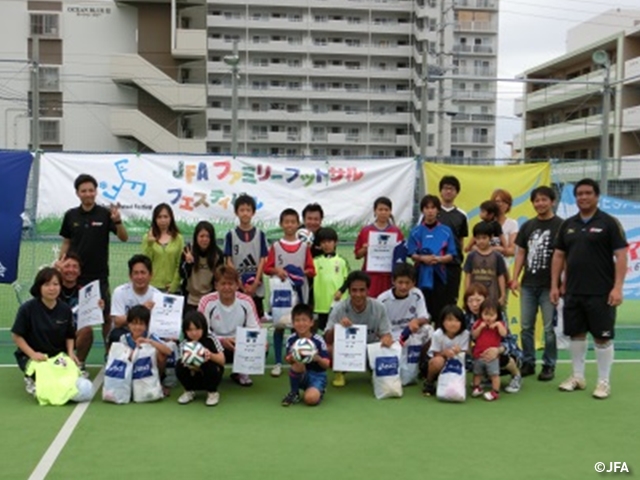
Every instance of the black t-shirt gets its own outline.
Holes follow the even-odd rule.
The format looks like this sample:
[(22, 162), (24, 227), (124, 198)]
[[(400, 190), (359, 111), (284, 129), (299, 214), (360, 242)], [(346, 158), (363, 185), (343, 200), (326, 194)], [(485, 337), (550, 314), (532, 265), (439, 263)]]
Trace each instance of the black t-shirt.
[(577, 214), (562, 223), (553, 247), (564, 252), (566, 257), (566, 289), (568, 294), (591, 295), (607, 295), (613, 287), (615, 282), (615, 263), (613, 257), (615, 251), (626, 247), (627, 243), (624, 231), (618, 220), (604, 212), (598, 209), (592, 217), (586, 222)]
[(66, 351), (66, 340), (75, 338), (75, 329), (73, 325), (71, 308), (62, 301), (57, 301), (53, 309), (48, 309), (40, 299), (34, 298), (21, 305), (17, 313), (15, 321), (11, 331), (15, 334), (23, 337), (29, 346), (37, 352), (43, 353), (51, 357)]
[(522, 225), (516, 237), (515, 244), (525, 251), (524, 273), (522, 280), (522, 285), (527, 287), (550, 288), (551, 284), (551, 260), (553, 252), (553, 245), (558, 231), (563, 222), (561, 218), (555, 216), (546, 220), (540, 220), (537, 217), (529, 220)]
[(106, 208), (96, 204), (90, 211), (85, 211), (81, 206), (68, 210), (65, 214), (60, 230), (60, 234), (63, 238), (71, 240), (69, 250), (78, 254), (82, 262), (82, 284), (96, 279), (107, 280), (109, 273), (109, 232), (116, 233), (117, 227), (111, 218), (110, 211)]
[(456, 248), (457, 252), (453, 262), (450, 263), (458, 264), (462, 263), (463, 255), (463, 250), (462, 239), (468, 237), (469, 233), (468, 228), (468, 222), (466, 214), (455, 206), (450, 210), (448, 210), (441, 208), (438, 214), (438, 220), (444, 225), (448, 226), (453, 233), (455, 240)]

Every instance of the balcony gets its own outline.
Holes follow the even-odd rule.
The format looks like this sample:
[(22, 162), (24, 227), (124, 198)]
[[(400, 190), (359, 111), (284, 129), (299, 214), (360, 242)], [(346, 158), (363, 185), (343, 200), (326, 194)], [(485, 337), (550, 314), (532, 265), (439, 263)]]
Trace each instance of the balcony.
[(523, 103), (523, 99), (521, 98), (516, 98), (514, 101), (514, 115), (520, 117), (523, 115), (524, 110)]
[[(525, 132), (524, 148), (530, 148), (542, 146), (583, 140), (589, 138), (599, 137), (601, 134), (601, 129), (602, 115), (594, 115), (569, 122), (560, 123), (534, 129), (530, 129)], [(615, 121), (615, 112), (611, 112), (609, 120), (610, 127), (612, 132)]]
[(180, 84), (139, 55), (125, 54), (111, 56), (110, 75), (114, 82), (126, 84), (133, 84), (144, 90), (175, 111), (197, 111), (204, 110), (206, 103), (206, 86), (202, 84)]
[[(524, 100), (525, 102), (525, 111), (533, 111), (557, 106), (560, 104), (571, 101), (584, 96), (591, 95), (600, 91), (603, 83), (605, 74), (604, 70), (598, 70), (576, 78), (569, 81), (542, 88), (526, 95)], [(617, 78), (614, 67), (611, 70), (611, 82), (615, 82)], [(587, 84), (582, 82), (593, 82)]]
[(472, 134), (468, 134), (456, 135), (452, 134), (451, 139), (451, 144), (466, 145), (482, 145), (487, 147), (492, 146), (492, 138), (488, 135)]
[(467, 100), (484, 101), (488, 101), (493, 102), (496, 98), (496, 91), (487, 91), (465, 90), (453, 90), (453, 99), (458, 100)]
[(486, 77), (490, 78), (495, 77), (496, 73), (496, 69), (493, 67), (456, 67), (451, 71), (455, 75), (463, 76)]
[(622, 132), (640, 131), (640, 105), (628, 108), (627, 108), (622, 111)]
[(455, 31), (460, 32), (476, 32), (493, 33), (497, 33), (498, 31), (497, 25), (493, 22), (477, 21), (459, 21), (455, 23)]
[(452, 119), (452, 123), (474, 123), (493, 124), (495, 121), (495, 116), (490, 114), (468, 113), (457, 113)]
[(625, 66), (624, 75), (625, 80), (624, 85), (635, 84), (640, 84), (640, 56), (629, 60), (625, 62)]
[(176, 44), (172, 51), (172, 55), (177, 58), (191, 59), (207, 57), (207, 31), (203, 29), (202, 30), (194, 29), (176, 29)]
[(130, 109), (118, 109), (111, 112), (111, 130), (114, 135), (124, 137), (130, 137), (134, 138), (154, 151), (158, 153), (206, 153), (206, 144), (205, 139), (193, 139), (179, 138), (138, 110)]
[(453, 47), (453, 52), (461, 54), (476, 54), (491, 55), (495, 56), (497, 53), (497, 48), (491, 45), (474, 45), (458, 44), (454, 44)]
[(498, 4), (493, 0), (457, 0), (455, 3), (455, 9), (458, 10), (470, 9), (475, 10), (498, 10)]

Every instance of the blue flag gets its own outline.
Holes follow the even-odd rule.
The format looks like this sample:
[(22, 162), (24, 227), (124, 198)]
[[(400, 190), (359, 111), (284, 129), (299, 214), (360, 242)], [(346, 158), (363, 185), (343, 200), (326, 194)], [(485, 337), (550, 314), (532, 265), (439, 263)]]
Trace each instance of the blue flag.
[(29, 173), (33, 158), (30, 152), (19, 152), (0, 152), (0, 211), (0, 224), (3, 230), (0, 236), (0, 283), (13, 283), (17, 278), (20, 243), (23, 221), (21, 215), (25, 208), (25, 199)]

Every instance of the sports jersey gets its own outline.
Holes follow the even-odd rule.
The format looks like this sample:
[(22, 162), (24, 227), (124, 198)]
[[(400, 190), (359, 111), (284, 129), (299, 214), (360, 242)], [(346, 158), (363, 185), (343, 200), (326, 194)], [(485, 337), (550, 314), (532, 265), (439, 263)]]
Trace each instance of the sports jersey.
[[(137, 347), (137, 343), (133, 338), (131, 333), (126, 333), (121, 336), (119, 342), (127, 346), (132, 349), (134, 349)], [(146, 330), (142, 336), (143, 337), (155, 341), (155, 342), (164, 343), (156, 334), (150, 333)]]
[(255, 305), (250, 296), (240, 292), (236, 292), (234, 304), (227, 306), (222, 303), (218, 292), (214, 292), (204, 296), (200, 301), (198, 309), (206, 318), (209, 328), (209, 332), (219, 338), (224, 338), (235, 337), (237, 327), (256, 328), (260, 326), (258, 316)]
[(345, 259), (335, 254), (323, 254), (314, 258), (314, 264), (316, 272), (313, 282), (314, 310), (317, 313), (328, 313), (333, 303), (334, 294), (342, 287), (349, 273), (349, 268)]
[[(330, 357), (325, 340), (321, 336), (317, 334), (313, 334), (309, 339), (313, 342), (316, 347), (318, 351), (318, 355), (322, 358), (329, 359)], [(287, 338), (286, 343), (286, 351), (287, 356), (291, 354), (291, 349), (293, 345), (298, 339), (302, 338), (295, 332)], [(325, 372), (326, 369), (322, 368), (317, 362), (314, 361), (310, 363), (305, 365), (306, 369), (310, 371), (321, 372)]]
[[(455, 238), (450, 228), (440, 223), (429, 226), (423, 223), (413, 228), (410, 233), (408, 241), (408, 251), (409, 255), (434, 255), (439, 256), (452, 255), (455, 259), (456, 255)], [(446, 270), (445, 264), (427, 265), (421, 262), (417, 265), (418, 275), (417, 287), (432, 289), (434, 284), (434, 275), (437, 275), (444, 285), (447, 283)]]
[[(247, 231), (241, 229), (238, 227), (228, 232), (225, 238), (224, 253), (225, 257), (230, 258), (234, 266), (240, 275), (243, 284), (247, 283), (252, 277), (255, 278), (260, 260), (268, 256), (268, 251), (265, 233), (254, 227)], [(255, 292), (256, 296), (264, 297), (264, 284), (261, 283)]]
[[(388, 272), (371, 272), (367, 270), (366, 254), (365, 254), (362, 268), (369, 276), (371, 280), (371, 284), (368, 290), (369, 297), (376, 297), (386, 290), (391, 287), (392, 281), (391, 271), (393, 266), (390, 263)], [(371, 232), (378, 232), (395, 233), (397, 242), (404, 240), (403, 232), (396, 226), (390, 223), (383, 229), (378, 228), (375, 224), (371, 224), (362, 228), (357, 237), (354, 248), (354, 252), (358, 252), (365, 245), (370, 243), (369, 237)]]
[(131, 283), (127, 283), (117, 287), (114, 291), (112, 297), (111, 311), (110, 316), (126, 316), (129, 310), (136, 305), (141, 305), (149, 301), (153, 301), (154, 293), (161, 293), (156, 288), (150, 285), (145, 293), (141, 294), (136, 293)]
[(420, 289), (414, 287), (409, 292), (407, 296), (403, 298), (397, 297), (394, 293), (393, 288), (382, 293), (377, 299), (381, 302), (385, 309), (391, 325), (391, 333), (395, 341), (399, 340), (401, 332), (409, 323), (413, 319), (427, 319), (430, 317), (426, 307), (425, 299)]
[(296, 267), (306, 272), (308, 275), (303, 275), (302, 284), (300, 288), (302, 296), (302, 303), (308, 302), (308, 295), (309, 287), (308, 276), (315, 277), (315, 269), (313, 260), (308, 245), (298, 240), (291, 242), (283, 240), (279, 240), (272, 244), (269, 250), (267, 260), (265, 266), (265, 273), (272, 276), (274, 268), (284, 268), (288, 266)]

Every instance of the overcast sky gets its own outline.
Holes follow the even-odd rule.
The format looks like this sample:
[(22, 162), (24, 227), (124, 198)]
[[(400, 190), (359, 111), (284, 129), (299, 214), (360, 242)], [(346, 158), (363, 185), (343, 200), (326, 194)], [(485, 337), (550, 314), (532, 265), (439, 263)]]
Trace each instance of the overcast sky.
[[(565, 46), (566, 34), (569, 29), (606, 11), (614, 8), (633, 9), (640, 10), (640, 0), (500, 0), (499, 61), (498, 78), (513, 78), (524, 71), (566, 53)], [(508, 157), (511, 149), (504, 142), (512, 140), (513, 134), (520, 132), (520, 121), (513, 115), (513, 99), (521, 96), (522, 84), (502, 82), (498, 84), (498, 111), (496, 149), (496, 156), (500, 158)]]

